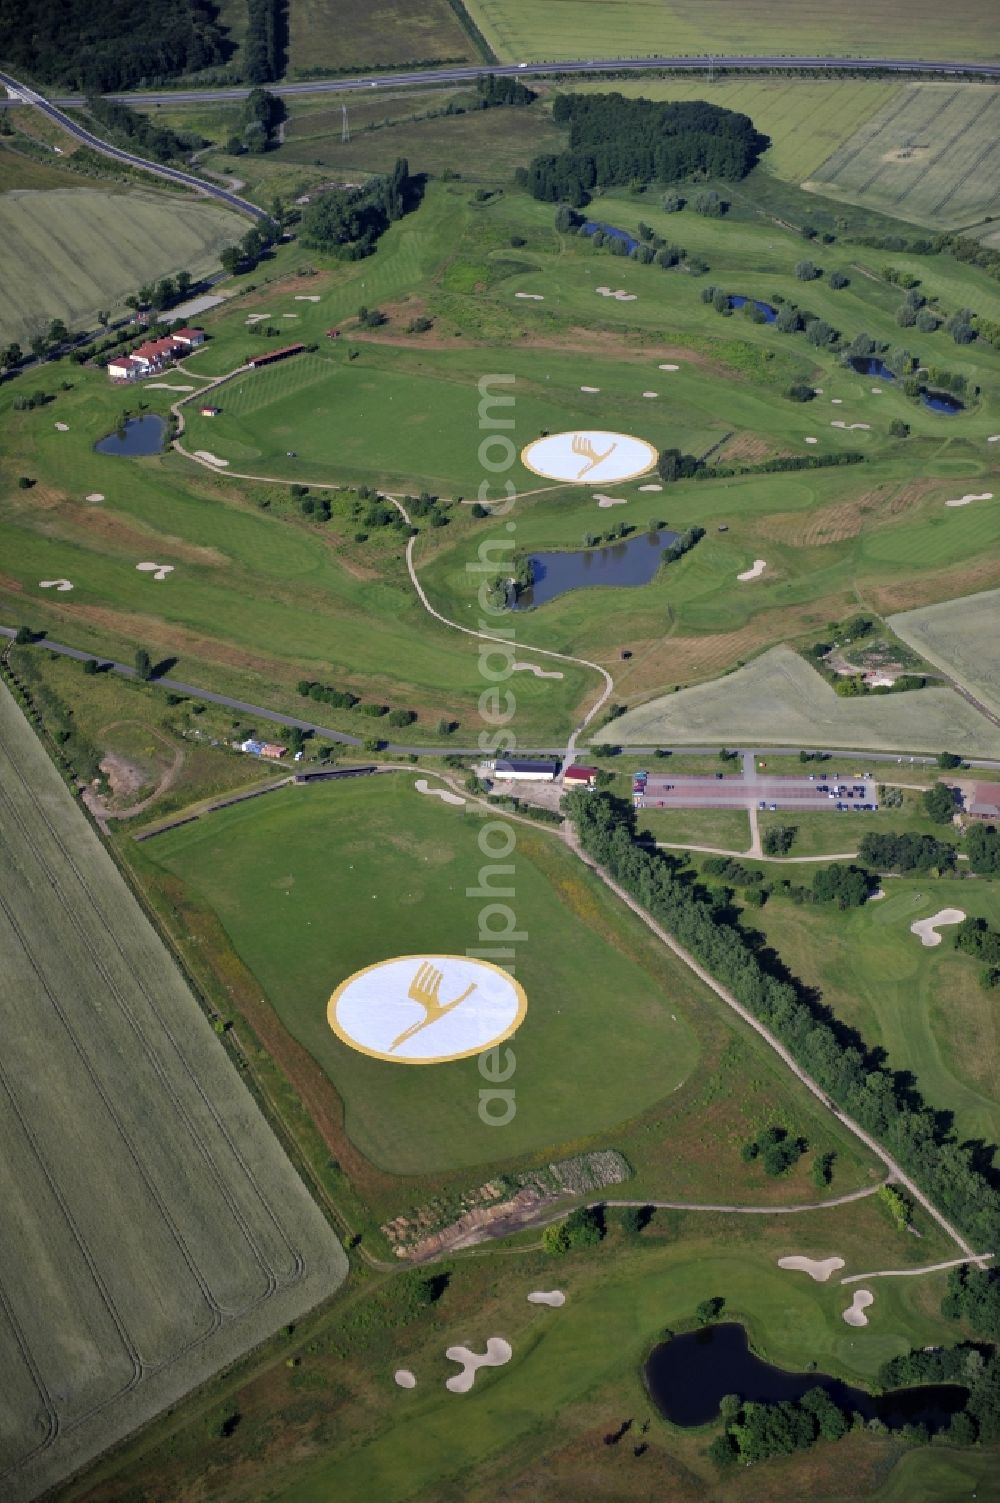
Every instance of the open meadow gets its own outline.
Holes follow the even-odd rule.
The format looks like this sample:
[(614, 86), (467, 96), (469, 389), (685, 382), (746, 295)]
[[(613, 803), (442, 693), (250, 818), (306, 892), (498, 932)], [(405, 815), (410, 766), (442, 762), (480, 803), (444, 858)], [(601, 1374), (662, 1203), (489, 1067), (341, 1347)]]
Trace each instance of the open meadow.
[(780, 0), (780, 4), (746, 0), (629, 0), (610, 8), (600, 0), (465, 0), (466, 8), (499, 59), (506, 61), (656, 56), (747, 55), (905, 57), (986, 61), (1000, 56), (987, 0), (959, 0), (945, 12), (931, 0), (905, 5), (896, 0), (874, 6), (862, 0), (846, 0), (833, 11), (818, 0)]
[(141, 190), (115, 191), (93, 187), (3, 190), (5, 182), (0, 174), (0, 242), (4, 247), (4, 274), (0, 288), (0, 342), (19, 341), (26, 349), (33, 334), (46, 331), (51, 320), (59, 317), (70, 327), (94, 327), (98, 309), (120, 312), (124, 298), (141, 284), (186, 267), (196, 279), (218, 269), (219, 250), (241, 237), (244, 222), (241, 217), (213, 203)]
[(346, 1274), (345, 1256), (226, 1056), (173, 961), (79, 811), (6, 687), (0, 686), (0, 794), (4, 826), (2, 924), (5, 965), (0, 991), (5, 1041), (0, 1108), (5, 1149), (2, 1163), (4, 1324), (0, 1337), (5, 1386), (1, 1463), (5, 1499), (33, 1498), (333, 1292)]
[[(478, 1114), (482, 1078), (471, 1058), (425, 1070), (399, 1069), (345, 1047), (327, 1026), (326, 1003), (337, 984), (366, 964), (407, 953), (461, 954), (481, 944), (479, 888), (497, 885), (497, 875), (484, 877), (478, 830), (482, 810), (451, 808), (416, 790), (412, 778), (397, 773), (356, 783), (286, 789), (160, 836), (142, 846), (142, 864), (180, 878), (185, 890), (216, 913), (230, 942), (289, 1032), (321, 1066), (342, 1100), (346, 1133), (357, 1149), (384, 1174), (448, 1177), (580, 1145), (624, 1150), (645, 1192), (773, 1198), (795, 1193), (740, 1164), (738, 1146), (750, 1122), (769, 1112), (803, 1133), (814, 1147), (836, 1140), (842, 1189), (863, 1182), (862, 1155), (757, 1045), (755, 1038), (721, 1020), (715, 1000), (581, 869), (553, 834), (512, 826), (517, 851), (511, 856), (517, 978), (528, 994), (528, 1014), (514, 1039), (516, 1115), (499, 1133)], [(708, 1119), (717, 1153), (708, 1165), (698, 1145)], [(386, 1210), (398, 1211), (400, 1188), (380, 1187)], [(501, 930), (502, 914), (483, 918), (484, 929)], [(619, 1062), (613, 1073), (606, 1068), (609, 1047)]]
[(805, 173), (811, 190), (940, 230), (966, 225), (996, 210), (1000, 195), (1000, 93), (991, 85), (920, 83), (892, 93), (875, 115), (865, 122), (814, 171)]
[(927, 659), (948, 674), (995, 713), (1000, 715), (1000, 648), (997, 631), (1000, 591), (989, 591), (890, 617), (893, 630)]
[(376, 5), (356, 0), (292, 0), (288, 8), (289, 41), (286, 76), (312, 78), (327, 73), (432, 66), (478, 61), (479, 51), (461, 20), (461, 6), (452, 6), (448, 0), (422, 0), (418, 6), (407, 0), (380, 0)]

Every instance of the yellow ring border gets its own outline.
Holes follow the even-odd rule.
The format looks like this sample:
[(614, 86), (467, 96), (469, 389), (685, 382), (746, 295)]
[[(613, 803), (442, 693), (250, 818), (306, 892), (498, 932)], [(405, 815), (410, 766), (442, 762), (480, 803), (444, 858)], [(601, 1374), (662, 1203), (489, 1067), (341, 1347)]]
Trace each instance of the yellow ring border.
[[(327, 1006), (327, 1022), (332, 1031), (342, 1042), (353, 1050), (374, 1059), (394, 1064), (423, 1066), (455, 1061), (479, 1055), (505, 1041), (518, 1029), (526, 1014), (527, 997), (523, 987), (508, 971), (487, 961), (465, 955), (424, 953), (390, 957), (371, 964), (355, 972), (340, 984), (330, 996)], [(445, 960), (456, 960), (492, 971), (501, 976), (514, 988), (518, 1001), (518, 1008), (514, 1019), (500, 1034), (475, 1048), (458, 1053), (419, 1059), (406, 1058), (367, 1048), (348, 1035), (339, 1025), (336, 1014), (339, 1000), (348, 987), (367, 974), (388, 965), (407, 960), (418, 962)]]
[[(659, 456), (655, 447), (647, 441), (630, 434), (611, 433), (611, 430), (577, 429), (554, 434), (549, 434), (531, 441), (523, 447), (519, 456), (521, 464), (528, 470), (538, 477), (566, 484), (593, 485), (602, 484), (610, 486), (634, 480), (650, 473), (655, 467)], [(540, 470), (525, 457), (531, 448), (552, 438), (574, 437), (576, 434), (605, 432), (614, 437), (645, 445), (652, 457), (647, 466), (611, 480), (578, 480), (571, 477), (556, 476), (549, 472)]]

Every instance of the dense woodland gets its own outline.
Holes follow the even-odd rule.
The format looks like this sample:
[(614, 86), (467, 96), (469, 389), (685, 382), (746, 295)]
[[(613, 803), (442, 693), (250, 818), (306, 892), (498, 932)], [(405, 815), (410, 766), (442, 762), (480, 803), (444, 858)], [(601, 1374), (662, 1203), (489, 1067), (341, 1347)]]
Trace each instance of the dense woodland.
[(393, 221), (397, 220), (420, 202), (423, 186), (423, 177), (410, 175), (407, 160), (403, 158), (397, 160), (392, 173), (372, 178), (363, 188), (334, 189), (323, 194), (306, 208), (301, 221), (301, 237), (303, 244), (316, 249), (333, 252), (342, 259), (353, 260), (361, 259), (373, 253), (381, 236)]
[(626, 99), (621, 94), (558, 95), (553, 108), (553, 121), (569, 128), (569, 145), (561, 154), (537, 156), (527, 169), (518, 169), (517, 181), (540, 200), (566, 203), (579, 207), (588, 201), (590, 189), (633, 183), (670, 182), (698, 175), (734, 181), (747, 176), (771, 141), (756, 129), (747, 116), (701, 101), (659, 103), (643, 99)]
[(982, 1247), (994, 1247), (1000, 1234), (1000, 1199), (989, 1163), (992, 1151), (957, 1142), (946, 1128), (947, 1116), (924, 1104), (916, 1088), (890, 1071), (856, 1033), (842, 1025), (744, 928), (723, 896), (691, 880), (691, 872), (681, 860), (637, 844), (633, 807), (608, 795), (572, 793), (564, 801), (564, 809), (576, 825), (584, 850), (619, 882), (784, 1043), (824, 1090), (905, 1165), (943, 1211)]
[(39, 81), (86, 91), (100, 92), (127, 88), (224, 63), (233, 50), (217, 20), (217, 8), (206, 0), (106, 0), (98, 6), (90, 0), (0, 0), (0, 48), (4, 62), (16, 73), (20, 71)]

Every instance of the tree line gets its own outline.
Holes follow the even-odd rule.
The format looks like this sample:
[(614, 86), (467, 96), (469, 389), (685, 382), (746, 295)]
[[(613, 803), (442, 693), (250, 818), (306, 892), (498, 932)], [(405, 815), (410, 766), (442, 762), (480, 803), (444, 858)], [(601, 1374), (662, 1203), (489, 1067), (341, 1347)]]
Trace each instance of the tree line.
[(287, 0), (247, 0), (248, 27), (243, 56), (243, 74), (250, 83), (257, 84), (279, 80), (284, 73), (287, 55), (288, 29)]
[[(937, 1112), (925, 1105), (916, 1089), (889, 1070), (857, 1034), (839, 1024), (785, 969), (779, 959), (759, 950), (724, 900), (690, 880), (690, 872), (679, 859), (637, 844), (633, 807), (604, 793), (570, 793), (563, 806), (574, 822), (584, 851), (600, 864), (775, 1034), (832, 1099), (897, 1156), (944, 1212), (982, 1246), (994, 1246), (1000, 1231), (1000, 1195), (980, 1166), (979, 1149), (954, 1141)], [(934, 841), (940, 862), (955, 849)], [(905, 835), (900, 841), (930, 839)]]
[(38, 81), (93, 92), (126, 89), (226, 62), (232, 51), (217, 18), (217, 8), (207, 0), (108, 0), (99, 7), (85, 0), (0, 0), (0, 33), (5, 61), (14, 72), (22, 71)]
[(516, 182), (541, 201), (564, 202), (579, 208), (588, 201), (592, 189), (637, 182), (674, 181), (699, 173), (732, 181), (744, 178), (770, 143), (769, 138), (756, 130), (747, 116), (701, 101), (664, 103), (612, 94), (558, 95), (553, 106), (553, 122), (569, 129), (569, 143), (561, 153), (540, 155), (516, 173)]

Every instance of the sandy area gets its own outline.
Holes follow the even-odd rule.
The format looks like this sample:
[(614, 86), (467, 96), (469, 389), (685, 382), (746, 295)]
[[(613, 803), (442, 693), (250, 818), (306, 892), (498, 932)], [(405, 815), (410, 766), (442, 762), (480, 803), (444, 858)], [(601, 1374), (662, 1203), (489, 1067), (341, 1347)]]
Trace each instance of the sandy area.
[(826, 1282), (832, 1274), (845, 1266), (845, 1260), (835, 1255), (823, 1260), (816, 1260), (801, 1255), (785, 1256), (778, 1259), (778, 1268), (805, 1272), (816, 1282)]
[(816, 395), (822, 395), (824, 392), (824, 388), (814, 387), (814, 391)]
[(551, 1291), (533, 1291), (527, 1295), (528, 1302), (535, 1304), (558, 1308), (565, 1304), (566, 1297), (563, 1291), (559, 1290)]
[(85, 499), (89, 502), (94, 503), (103, 501), (105, 497), (103, 493), (95, 492), (88, 493)]
[(216, 466), (227, 467), (230, 462), (226, 459), (217, 456), (210, 451), (198, 450), (194, 452), (194, 457)]
[(832, 420), (831, 426), (849, 431), (858, 430), (870, 430), (871, 425), (867, 423), (857, 423), (849, 424), (841, 420)]
[(71, 581), (67, 579), (56, 579), (54, 580), (39, 580), (39, 587), (43, 589), (55, 588), (58, 592), (65, 592), (73, 589), (73, 585)]
[(602, 286), (595, 289), (596, 294), (606, 297), (611, 297), (619, 301), (632, 301), (636, 300), (636, 295), (627, 293), (626, 289), (620, 289), (612, 290), (606, 286)]
[(831, 405), (843, 405), (843, 399), (831, 399)]
[(658, 369), (669, 372), (676, 371), (680, 369), (679, 365), (670, 363), (659, 364)]
[(864, 1311), (874, 1303), (874, 1296), (869, 1290), (861, 1289), (854, 1293), (851, 1306), (842, 1312), (842, 1319), (852, 1327), (863, 1327), (869, 1324), (868, 1318)]
[(874, 386), (871, 390), (871, 394), (876, 395), (882, 395), (882, 389)]
[(144, 561), (136, 564), (136, 571), (147, 573), (152, 573), (154, 579), (158, 581), (162, 581), (166, 579), (169, 573), (173, 572), (174, 566), (166, 565), (150, 561)]
[(299, 301), (308, 301), (314, 303), (318, 303), (321, 299), (320, 295), (294, 295), (294, 300)]
[(588, 385), (584, 385), (579, 388), (582, 392), (595, 394), (600, 392), (600, 388)]
[(425, 779), (421, 778), (416, 780), (415, 787), (420, 793), (436, 797), (448, 804), (459, 806), (464, 806), (466, 800), (446, 789), (432, 786)]
[(162, 382), (155, 382), (153, 383), (147, 383), (147, 389), (163, 389), (173, 391), (190, 392), (196, 389), (193, 385), (187, 384), (174, 384)]
[(993, 493), (986, 493), (974, 494), (970, 493), (958, 498), (949, 499), (944, 503), (947, 508), (956, 508), (965, 506), (975, 501), (988, 500), (993, 499)]
[(751, 568), (738, 574), (737, 579), (741, 581), (748, 581), (760, 577), (766, 567), (766, 561), (761, 559), (756, 559)]
[(661, 492), (664, 486), (654, 483), (643, 485), (638, 487), (639, 491), (643, 493)]
[(642, 397), (649, 399), (658, 398), (658, 393), (654, 391), (648, 390), (642, 393)]
[(540, 301), (544, 300), (544, 296), (539, 294), (532, 294), (524, 292), (515, 292), (515, 297), (519, 299)]
[(445, 1355), (447, 1359), (462, 1364), (464, 1371), (446, 1380), (445, 1386), (453, 1393), (467, 1393), (473, 1386), (477, 1372), (480, 1367), (494, 1367), (506, 1364), (512, 1358), (512, 1348), (505, 1339), (495, 1336), (488, 1339), (486, 1353), (482, 1355), (474, 1353), (466, 1346), (452, 1346), (446, 1349)]
[(627, 498), (623, 497), (614, 497), (596, 492), (595, 497), (597, 504), (600, 509), (607, 509), (616, 505), (627, 504)]
[(279, 317), (287, 319), (296, 319), (300, 316), (296, 312), (292, 311), (290, 312), (282, 312)]
[(270, 315), (262, 313), (253, 314), (247, 315), (245, 322), (252, 325), (269, 317)]
[(413, 1389), (416, 1385), (416, 1380), (415, 1376), (410, 1370), (404, 1369), (398, 1369), (394, 1374), (394, 1381), (400, 1388), (407, 1389)]
[(807, 436), (804, 440), (805, 444), (814, 445), (818, 443), (818, 438), (814, 436)]
[(911, 923), (910, 931), (920, 937), (924, 947), (936, 947), (942, 943), (942, 935), (936, 931), (941, 926), (949, 926), (961, 923), (966, 917), (966, 913), (960, 909), (948, 907), (940, 910), (931, 917)]
[(58, 420), (54, 425), (56, 430), (62, 432), (69, 431), (69, 425)]
[(882, 888), (878, 888), (875, 892), (870, 894), (868, 900), (870, 902), (881, 900), (886, 897), (886, 893)]
[(516, 661), (511, 664), (511, 672), (524, 671), (531, 672), (538, 678), (562, 680), (564, 676), (563, 671), (553, 670), (545, 670), (535, 663), (529, 662)]
[(987, 441), (989, 443), (993, 443), (1000, 442), (1000, 434), (996, 435), (988, 436)]

